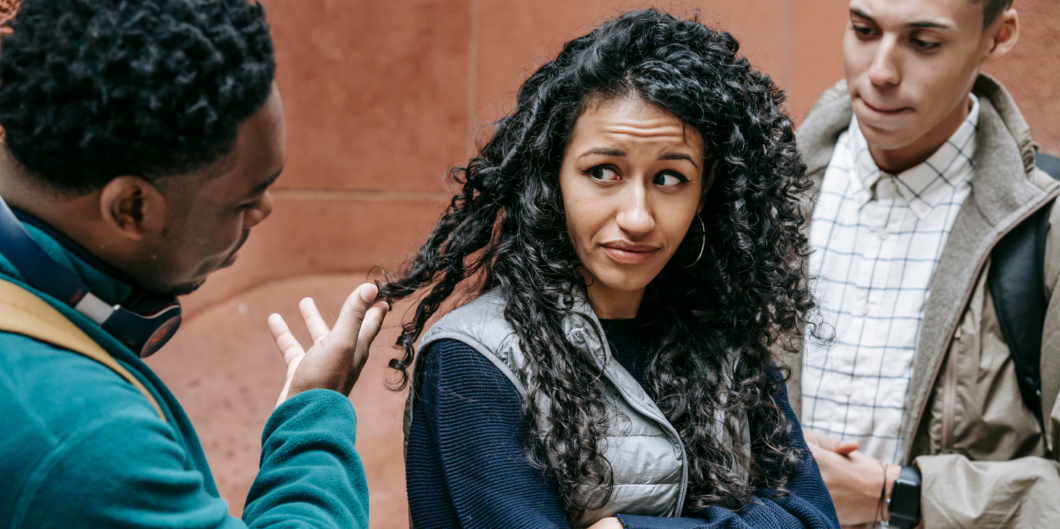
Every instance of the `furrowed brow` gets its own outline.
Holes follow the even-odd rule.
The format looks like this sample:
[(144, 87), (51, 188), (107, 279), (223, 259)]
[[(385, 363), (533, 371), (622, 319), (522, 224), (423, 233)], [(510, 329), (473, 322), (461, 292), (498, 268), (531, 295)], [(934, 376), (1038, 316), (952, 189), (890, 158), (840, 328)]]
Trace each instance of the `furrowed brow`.
[(658, 157), (658, 160), (662, 161), (667, 160), (686, 160), (691, 163), (697, 168), (700, 166), (696, 163), (690, 155), (684, 153), (670, 152), (665, 152)]
[(593, 148), (585, 152), (578, 157), (580, 158), (592, 155), (617, 156), (626, 156), (626, 152), (620, 149), (597, 148)]

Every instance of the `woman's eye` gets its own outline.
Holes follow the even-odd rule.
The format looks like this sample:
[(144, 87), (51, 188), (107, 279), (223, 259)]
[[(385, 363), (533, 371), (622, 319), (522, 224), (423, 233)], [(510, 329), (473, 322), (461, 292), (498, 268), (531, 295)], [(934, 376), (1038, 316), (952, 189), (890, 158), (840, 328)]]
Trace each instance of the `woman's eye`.
[(661, 186), (671, 186), (687, 182), (689, 181), (684, 177), (678, 174), (666, 172), (658, 174), (655, 178), (654, 183)]
[(601, 181), (610, 181), (617, 180), (618, 178), (617, 172), (610, 168), (605, 166), (597, 166), (589, 169), (589, 174), (593, 179)]

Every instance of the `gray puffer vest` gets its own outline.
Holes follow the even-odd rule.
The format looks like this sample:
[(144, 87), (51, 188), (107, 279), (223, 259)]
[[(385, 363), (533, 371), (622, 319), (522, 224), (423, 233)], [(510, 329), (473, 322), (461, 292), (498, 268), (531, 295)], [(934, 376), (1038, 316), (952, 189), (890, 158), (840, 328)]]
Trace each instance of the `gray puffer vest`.
[[(612, 361), (608, 344), (597, 339), (604, 336), (598, 319), (583, 298), (575, 301), (575, 310), (589, 317), (596, 330), (590, 329), (584, 318), (570, 318), (564, 324), (567, 337), (585, 358), (598, 367), (603, 366), (603, 391), (610, 418), (604, 434), (603, 454), (610, 464), (614, 486), (609, 499), (601, 503), (607, 491), (590, 484), (576, 489), (576, 497), (583, 505), (602, 506), (586, 511), (575, 526), (587, 526), (601, 519), (618, 513), (662, 517), (680, 516), (685, 497), (688, 481), (684, 446), (676, 430), (640, 385), (617, 361)], [(526, 397), (526, 390), (518, 374), (524, 370), (525, 360), (517, 336), (504, 317), (505, 300), (498, 292), (491, 291), (443, 317), (424, 334), (418, 350), (425, 351), (432, 342), (447, 339), (457, 340), (474, 348), (492, 363), (509, 379), (521, 396)], [(411, 426), (419, 376), (424, 355), (418, 355), (406, 405), (404, 427), (406, 443)], [(732, 446), (719, 421), (714, 434)], [(748, 427), (743, 419), (743, 442), (748, 441)], [(547, 410), (549, 406), (541, 406), (537, 409)]]

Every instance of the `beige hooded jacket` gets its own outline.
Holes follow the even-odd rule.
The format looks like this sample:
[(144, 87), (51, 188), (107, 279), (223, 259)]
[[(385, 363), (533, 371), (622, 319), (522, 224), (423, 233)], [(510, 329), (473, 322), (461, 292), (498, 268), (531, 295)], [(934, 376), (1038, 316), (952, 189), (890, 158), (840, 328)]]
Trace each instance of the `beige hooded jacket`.
[[(1060, 527), (1060, 463), (1056, 462), (1060, 427), (1060, 296), (1051, 296), (1060, 275), (1060, 229), (1060, 207), (1052, 208), (1044, 269), (1048, 308), (1044, 329), (1041, 366), (1045, 435), (1033, 415), (1023, 404), (1009, 350), (1003, 338), (986, 281), (991, 250), (1003, 235), (1060, 194), (1060, 184), (1034, 166), (1035, 147), (1025, 120), (1008, 92), (993, 78), (982, 74), (972, 90), (980, 99), (978, 142), (971, 193), (961, 207), (930, 284), (907, 396), (902, 432), (905, 463), (918, 466), (923, 476), (921, 507), (923, 527)], [(840, 134), (849, 127), (852, 111), (845, 81), (828, 90), (814, 105), (797, 132), (797, 141), (808, 170), (818, 189)], [(789, 362), (793, 374), (788, 385), (792, 405), (798, 415), (801, 411), (801, 357)], [(808, 205), (810, 219), (815, 197)]]

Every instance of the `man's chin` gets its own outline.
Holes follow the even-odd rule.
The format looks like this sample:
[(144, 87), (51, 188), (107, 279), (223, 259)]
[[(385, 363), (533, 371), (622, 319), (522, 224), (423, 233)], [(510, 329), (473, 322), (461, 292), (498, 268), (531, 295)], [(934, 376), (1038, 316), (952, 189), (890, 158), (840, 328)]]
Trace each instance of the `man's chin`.
[(892, 128), (890, 127), (880, 127), (875, 124), (870, 122), (866, 123), (859, 119), (859, 126), (863, 136), (870, 147), (876, 149), (884, 151), (890, 151), (900, 149), (909, 145), (917, 140), (916, 136), (909, 134), (909, 131), (914, 129), (914, 126)]
[(235, 264), (238, 259), (239, 255), (239, 251), (237, 250), (231, 254), (225, 259), (218, 268), (218, 270), (230, 267)]
[(189, 283), (175, 286), (165, 292), (165, 294), (175, 297), (190, 295), (204, 284), (206, 280), (203, 279), (196, 282)]

